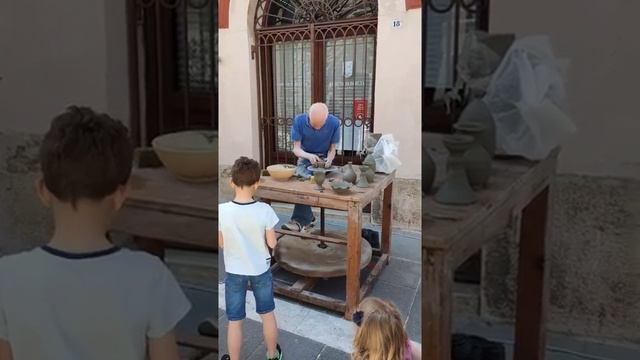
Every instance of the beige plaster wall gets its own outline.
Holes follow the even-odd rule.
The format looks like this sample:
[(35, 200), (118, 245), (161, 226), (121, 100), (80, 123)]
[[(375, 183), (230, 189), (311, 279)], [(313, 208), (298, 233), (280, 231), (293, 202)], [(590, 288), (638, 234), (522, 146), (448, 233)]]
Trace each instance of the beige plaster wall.
[(40, 134), (46, 131), (52, 116), (71, 104), (85, 104), (102, 111), (108, 111), (128, 123), (128, 111), (125, 6), (123, 1), (90, 0), (69, 0), (64, 3), (54, 2), (0, 1), (0, 93), (0, 130)]
[(247, 156), (259, 159), (259, 141), (257, 95), (256, 89), (257, 83), (255, 64), (255, 60), (251, 59), (251, 46), (253, 42), (252, 22), (256, 0), (239, 0), (230, 2), (229, 16), (229, 28), (219, 30), (219, 131), (220, 135), (219, 150), (219, 163), (223, 165), (231, 165), (238, 156)]
[(524, 0), (491, 2), (491, 32), (514, 32), (519, 35), (536, 34), (549, 34), (557, 55), (571, 59), (568, 82), (568, 92), (574, 120), (579, 132), (565, 144), (559, 168), (559, 172), (604, 176), (615, 176), (640, 178), (640, 153), (638, 149), (640, 129), (640, 112), (637, 105), (637, 89), (640, 82), (640, 48), (637, 44), (637, 36), (640, 31), (637, 15), (640, 11), (640, 1), (615, 0), (586, 3), (580, 0), (555, 1), (551, 0), (530, 1)]
[[(420, 78), (421, 64), (421, 14), (420, 9), (405, 11), (405, 0), (380, 1), (378, 32), (375, 119), (375, 132), (393, 133), (394, 137), (401, 142), (400, 154), (403, 165), (398, 172), (399, 177), (419, 180), (421, 168), (420, 148), (421, 106), (421, 82)], [(241, 154), (258, 158), (259, 154), (257, 101), (255, 60), (251, 60), (251, 45), (253, 41), (253, 17), (256, 0), (231, 1), (229, 29), (220, 29), (219, 40), (220, 63), (219, 67), (220, 119), (220, 165), (230, 165)], [(392, 20), (399, 20), (403, 23), (400, 29), (393, 29), (391, 25)]]

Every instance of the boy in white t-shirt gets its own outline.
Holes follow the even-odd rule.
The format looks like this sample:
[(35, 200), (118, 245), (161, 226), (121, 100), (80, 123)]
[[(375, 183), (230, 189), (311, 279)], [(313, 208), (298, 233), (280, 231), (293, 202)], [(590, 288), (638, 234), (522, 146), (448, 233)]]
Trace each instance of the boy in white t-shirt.
[(280, 222), (272, 208), (267, 204), (255, 201), (253, 197), (258, 187), (261, 173), (260, 165), (254, 160), (242, 156), (234, 162), (231, 172), (231, 185), (236, 193), (233, 201), (219, 205), (219, 247), (224, 248), (226, 313), (229, 321), (228, 330), (228, 344), (229, 354), (223, 356), (221, 360), (240, 360), (242, 340), (242, 323), (246, 315), (245, 306), (247, 287), (250, 282), (256, 302), (256, 309), (262, 318), (264, 339), (267, 349), (267, 360), (282, 360), (282, 352), (277, 342), (278, 333), (276, 320), (274, 312), (275, 308), (272, 275), (270, 271), (271, 258), (269, 248), (274, 248), (277, 242), (274, 228)]
[(37, 181), (37, 191), (43, 203), (53, 211), (55, 230), (49, 244), (30, 251), (0, 258), (0, 360), (179, 360), (173, 329), (189, 310), (191, 305), (167, 268), (160, 260), (148, 254), (116, 247), (105, 237), (112, 220), (123, 203), (132, 166), (133, 149), (125, 125), (103, 114), (96, 114), (90, 108), (70, 107), (66, 112), (56, 117), (44, 139), (39, 153), (43, 178)]

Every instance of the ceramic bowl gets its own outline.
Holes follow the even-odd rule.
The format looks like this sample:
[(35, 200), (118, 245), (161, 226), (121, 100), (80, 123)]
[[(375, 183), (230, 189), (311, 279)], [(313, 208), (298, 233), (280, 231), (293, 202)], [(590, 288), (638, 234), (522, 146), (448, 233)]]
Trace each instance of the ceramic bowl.
[(338, 180), (336, 181), (329, 182), (331, 187), (334, 192), (340, 195), (345, 195), (350, 193), (351, 191), (351, 184), (347, 182)]
[(158, 157), (168, 171), (175, 175), (178, 179), (188, 182), (211, 182), (216, 180), (218, 176), (218, 135), (216, 131), (200, 130), (202, 131), (185, 131), (167, 134), (156, 137), (152, 141), (152, 146)]
[(294, 165), (286, 164), (278, 164), (272, 165), (267, 167), (267, 170), (272, 178), (276, 180), (282, 181), (286, 181), (290, 179), (295, 173), (296, 168)]

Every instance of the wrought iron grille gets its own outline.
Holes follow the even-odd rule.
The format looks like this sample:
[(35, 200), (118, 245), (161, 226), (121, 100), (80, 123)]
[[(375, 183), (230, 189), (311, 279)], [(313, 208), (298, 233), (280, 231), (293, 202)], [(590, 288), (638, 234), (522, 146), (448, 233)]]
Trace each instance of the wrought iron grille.
[(330, 112), (341, 120), (341, 141), (338, 145), (336, 164), (361, 161), (361, 154), (365, 133), (373, 130), (375, 71), (375, 55), (377, 24), (377, 6), (375, 1), (345, 0), (322, 1), (318, 0), (265, 0), (259, 2), (255, 18), (256, 24), (256, 36), (257, 72), (259, 77), (260, 135), (263, 164), (292, 163), (296, 160), (292, 153), (291, 127), (294, 116), (305, 112), (313, 102), (323, 101), (328, 105)]
[(210, 0), (127, 0), (128, 20), (130, 87), (132, 132), (137, 145), (148, 145), (155, 136), (165, 133), (189, 129), (218, 129), (217, 112), (217, 2)]
[(489, 0), (424, 0), (423, 15), (423, 129), (430, 131), (450, 131), (450, 127), (457, 118), (459, 111), (454, 102), (450, 112), (447, 111), (440, 95), (452, 89), (458, 78), (457, 69), (459, 54), (462, 48), (464, 36), (473, 31), (488, 29)]

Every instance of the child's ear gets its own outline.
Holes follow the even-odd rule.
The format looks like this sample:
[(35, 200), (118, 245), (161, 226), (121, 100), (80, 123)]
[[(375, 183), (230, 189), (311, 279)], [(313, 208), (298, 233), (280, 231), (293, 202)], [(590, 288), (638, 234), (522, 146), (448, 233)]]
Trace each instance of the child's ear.
[(128, 181), (123, 185), (119, 186), (114, 194), (114, 208), (116, 211), (121, 209), (124, 204), (125, 201), (128, 196), (130, 189), (130, 182)]
[(42, 204), (47, 208), (51, 207), (51, 194), (47, 188), (42, 177), (39, 177), (35, 182), (35, 189), (38, 196)]

